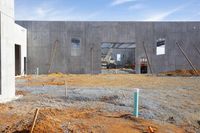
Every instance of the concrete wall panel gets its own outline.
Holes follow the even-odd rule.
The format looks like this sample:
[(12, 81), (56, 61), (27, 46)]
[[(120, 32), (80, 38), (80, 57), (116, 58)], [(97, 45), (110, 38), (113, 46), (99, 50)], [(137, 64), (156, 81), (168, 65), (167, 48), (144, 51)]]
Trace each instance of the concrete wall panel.
[(11, 98), (15, 96), (15, 78), (14, 73), (15, 75), (14, 56), (14, 34), (14, 19), (9, 17), (4, 14), (1, 14), (1, 83), (2, 95), (0, 95), (0, 99), (3, 98)]
[[(15, 44), (18, 44), (22, 46), (21, 52), (22, 58), (26, 56), (26, 43), (27, 39), (26, 35), (26, 31), (23, 27), (19, 26), (14, 23), (14, 0), (0, 0), (0, 28), (0, 43), (1, 47), (0, 51), (1, 57), (0, 55), (1, 67), (1, 85), (0, 102), (3, 102), (11, 100), (14, 98), (15, 94)], [(23, 61), (21, 65), (21, 70), (23, 74), (24, 66)]]
[(25, 69), (27, 69), (23, 67), (26, 67), (24, 63), (25, 63), (24, 60), (25, 57), (27, 57), (27, 30), (24, 28), (16, 24), (13, 26), (15, 26), (14, 39), (14, 44), (20, 45), (21, 47), (21, 75), (27, 74), (25, 73)]
[[(29, 66), (29, 70), (31, 71), (36, 69), (36, 67), (41, 67), (41, 73), (47, 73), (47, 66), (45, 69), (45, 64), (49, 58), (51, 54), (47, 51), (51, 51), (53, 44), (58, 39), (60, 43), (60, 53), (55, 56), (56, 60), (53, 68), (53, 72), (78, 73), (100, 73), (101, 65), (101, 42), (136, 42), (135, 59), (137, 73), (141, 72), (140, 71), (140, 58), (146, 57), (143, 46), (143, 42), (144, 42), (153, 72), (157, 73), (165, 71), (173, 71), (179, 69), (192, 69), (178, 48), (176, 42), (183, 41), (182, 47), (184, 48), (188, 56), (197, 68), (199, 69), (200, 63), (195, 60), (199, 58), (198, 54), (193, 47), (193, 45), (199, 46), (200, 40), (199, 41), (200, 31), (200, 22), (49, 22), (41, 21), (43, 22), (25, 21), (18, 21), (17, 23), (23, 26), (28, 29), (28, 57), (30, 60)], [(71, 37), (77, 37), (81, 39), (81, 53), (79, 57), (74, 57), (70, 55), (71, 49)], [(156, 41), (160, 38), (166, 38), (166, 55), (156, 55)], [(37, 52), (37, 55), (46, 54), (43, 59), (39, 59), (33, 52)], [(40, 65), (39, 62), (44, 62)], [(44, 50), (41, 49), (45, 46)]]

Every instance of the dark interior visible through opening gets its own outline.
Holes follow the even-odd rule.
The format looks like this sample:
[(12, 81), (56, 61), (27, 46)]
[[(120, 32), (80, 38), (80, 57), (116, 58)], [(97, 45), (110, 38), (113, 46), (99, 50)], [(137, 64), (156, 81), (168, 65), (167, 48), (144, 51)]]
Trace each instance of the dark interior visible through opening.
[(148, 72), (147, 58), (141, 58), (140, 61), (140, 73), (143, 74), (147, 74)]
[(147, 74), (148, 73), (148, 69), (147, 65), (141, 65), (141, 74)]
[(15, 76), (20, 75), (21, 75), (21, 46), (16, 44), (15, 45)]
[(27, 59), (28, 58), (24, 57), (24, 74), (27, 74)]

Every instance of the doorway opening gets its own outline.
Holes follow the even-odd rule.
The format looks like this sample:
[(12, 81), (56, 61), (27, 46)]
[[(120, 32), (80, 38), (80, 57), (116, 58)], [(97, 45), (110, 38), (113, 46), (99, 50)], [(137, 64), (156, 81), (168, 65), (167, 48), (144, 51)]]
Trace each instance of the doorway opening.
[(101, 44), (101, 72), (104, 73), (109, 73), (113, 74), (115, 73), (124, 74), (135, 73), (135, 50), (136, 46), (134, 42), (129, 43), (119, 42), (105, 42)]
[(21, 75), (21, 46), (16, 44), (15, 45), (15, 76), (20, 75)]
[(148, 69), (147, 58), (143, 57), (140, 59), (140, 73), (143, 74), (147, 74), (148, 73)]
[(24, 57), (24, 74), (27, 74), (27, 57)]

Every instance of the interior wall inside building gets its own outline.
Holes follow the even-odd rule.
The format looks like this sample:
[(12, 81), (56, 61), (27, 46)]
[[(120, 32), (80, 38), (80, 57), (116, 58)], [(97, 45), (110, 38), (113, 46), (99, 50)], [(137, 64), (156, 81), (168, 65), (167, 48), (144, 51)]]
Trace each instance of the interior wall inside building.
[[(118, 66), (123, 68), (124, 67), (127, 65), (134, 65), (135, 63), (135, 49), (112, 49), (111, 57), (114, 61), (115, 59), (115, 61)], [(100, 53), (104, 55), (107, 54), (110, 49), (108, 48), (103, 48), (101, 52), (103, 53)]]
[(18, 45), (16, 46), (20, 47), (20, 52), (18, 52), (20, 56), (19, 57), (18, 55), (19, 59), (15, 57), (15, 59), (18, 59), (14, 61), (16, 62), (14, 63), (18, 63), (15, 66), (17, 65), (18, 67), (19, 68), (14, 70), (19, 71), (14, 74), (17, 75), (23, 75), (28, 73), (26, 72), (27, 66), (27, 30), (24, 28), (16, 24), (15, 23), (14, 40), (15, 46)]

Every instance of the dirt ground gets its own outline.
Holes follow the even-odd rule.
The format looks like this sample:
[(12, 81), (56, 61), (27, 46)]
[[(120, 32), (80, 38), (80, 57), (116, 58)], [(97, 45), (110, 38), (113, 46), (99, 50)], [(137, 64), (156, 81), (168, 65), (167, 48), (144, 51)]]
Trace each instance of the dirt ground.
[(176, 70), (176, 71), (162, 72), (161, 74), (167, 75), (170, 76), (196, 76), (200, 75), (200, 70), (195, 70), (197, 71), (191, 70)]
[[(17, 78), (16, 82), (17, 94), (19, 95), (23, 95), (23, 98), (4, 104), (0, 104), (0, 132), (10, 133), (15, 132), (28, 132), (30, 129), (36, 108), (40, 108), (38, 117), (34, 131), (35, 133), (42, 132), (46, 133), (69, 132), (81, 132), (85, 133), (90, 132), (99, 133), (103, 132), (126, 133), (150, 133), (149, 127), (153, 128), (155, 133), (182, 133), (186, 132), (191, 133), (196, 133), (200, 132), (200, 91), (200, 77), (175, 77), (144, 75), (122, 74), (83, 75), (74, 75), (52, 74), (51, 75), (31, 76)], [(140, 103), (140, 114), (139, 118), (132, 117), (133, 103), (133, 88), (141, 88)]]
[(125, 74), (110, 74), (90, 75), (64, 75), (59, 73), (57, 74), (51, 74), (47, 76), (46, 75), (36, 76), (32, 76), (17, 78), (23, 80), (27, 82), (19, 82), (18, 81), (17, 86), (26, 86), (24, 85), (30, 86), (51, 85), (65, 85), (72, 87), (101, 87), (120, 88), (146, 88), (144, 89), (153, 88), (167, 88), (172, 87), (187, 86), (191, 86), (198, 87), (198, 81), (200, 80), (199, 78), (183, 77), (175, 77), (157, 76), (147, 75)]
[[(153, 122), (138, 118), (138, 119), (134, 118), (131, 114), (121, 113), (110, 113), (102, 112), (96, 109), (75, 109), (73, 108), (67, 109), (45, 108), (40, 109), (36, 125), (34, 129), (34, 133), (60, 133), (65, 132), (86, 133), (90, 132), (95, 133), (101, 132), (116, 133), (124, 133), (122, 132), (131, 133), (148, 133), (149, 131), (148, 127), (150, 126), (155, 132), (159, 132), (166, 133), (169, 131), (176, 133), (181, 133), (185, 131), (171, 124), (159, 125)], [(0, 131), (8, 133), (19, 132), (29, 132), (31, 125), (31, 121), (33, 118), (33, 112), (31, 112), (26, 115), (21, 116), (19, 115), (14, 115), (6, 116), (8, 115), (1, 112), (0, 120), (2, 120), (0, 123), (1, 126), (6, 126), (6, 128)], [(11, 109), (6, 111), (12, 111)]]

